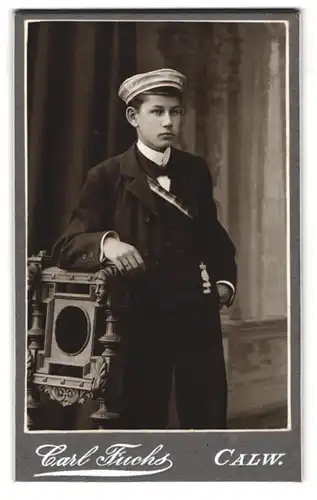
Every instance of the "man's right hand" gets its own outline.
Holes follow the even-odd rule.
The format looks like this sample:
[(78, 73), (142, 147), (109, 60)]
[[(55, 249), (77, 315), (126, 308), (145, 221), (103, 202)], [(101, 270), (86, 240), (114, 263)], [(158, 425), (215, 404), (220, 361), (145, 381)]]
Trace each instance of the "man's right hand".
[(143, 260), (137, 249), (131, 245), (123, 242), (110, 236), (105, 239), (103, 247), (104, 255), (107, 259), (114, 263), (119, 271), (123, 274), (129, 273), (137, 270), (144, 271), (145, 269), (145, 265)]

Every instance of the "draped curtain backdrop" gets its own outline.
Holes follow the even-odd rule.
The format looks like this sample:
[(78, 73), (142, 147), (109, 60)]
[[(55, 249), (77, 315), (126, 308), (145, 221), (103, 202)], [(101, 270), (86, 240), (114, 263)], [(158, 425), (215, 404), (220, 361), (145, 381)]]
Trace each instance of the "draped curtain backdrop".
[(136, 72), (136, 32), (135, 23), (89, 22), (38, 22), (28, 24), (27, 62), (28, 194), (28, 255), (43, 249), (50, 253), (52, 245), (66, 226), (88, 172), (91, 167), (106, 158), (120, 153), (130, 146), (134, 139), (134, 132), (125, 119), (124, 105), (117, 96), (118, 87), (123, 80)]

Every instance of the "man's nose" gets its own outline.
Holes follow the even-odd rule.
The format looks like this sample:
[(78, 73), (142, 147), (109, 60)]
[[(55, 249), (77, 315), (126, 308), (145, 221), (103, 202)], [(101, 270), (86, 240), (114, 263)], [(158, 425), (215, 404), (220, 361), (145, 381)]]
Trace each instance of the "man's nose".
[(169, 112), (166, 112), (163, 117), (163, 126), (171, 126), (172, 124), (171, 116)]

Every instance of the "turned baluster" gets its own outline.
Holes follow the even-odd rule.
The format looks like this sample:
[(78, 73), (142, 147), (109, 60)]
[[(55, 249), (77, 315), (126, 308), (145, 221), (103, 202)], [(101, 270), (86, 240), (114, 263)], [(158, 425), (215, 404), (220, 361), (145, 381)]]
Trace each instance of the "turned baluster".
[(41, 283), (40, 283), (42, 264), (45, 255), (42, 251), (37, 257), (33, 257), (29, 259), (27, 274), (27, 283), (28, 297), (31, 301), (31, 327), (28, 331), (27, 336), (27, 351), (26, 356), (27, 378), (27, 428), (30, 430), (35, 428), (36, 424), (36, 416), (37, 412), (40, 407), (40, 394), (38, 388), (33, 382), (33, 375), (36, 369), (38, 351), (43, 348), (44, 337), (43, 318), (43, 313), (41, 309)]
[(121, 339), (117, 327), (117, 320), (113, 308), (113, 298), (112, 294), (114, 289), (113, 284), (117, 274), (117, 270), (114, 266), (110, 266), (97, 273), (96, 282), (96, 299), (99, 306), (104, 308), (105, 324), (105, 332), (98, 340), (103, 347), (103, 351), (100, 356), (105, 360), (105, 364), (107, 368), (107, 375), (105, 383), (98, 393), (97, 399), (99, 403), (99, 407), (97, 411), (91, 415), (92, 420), (96, 423), (99, 430), (113, 426), (113, 422), (118, 420), (120, 416), (119, 408), (120, 386), (120, 360), (119, 352)]

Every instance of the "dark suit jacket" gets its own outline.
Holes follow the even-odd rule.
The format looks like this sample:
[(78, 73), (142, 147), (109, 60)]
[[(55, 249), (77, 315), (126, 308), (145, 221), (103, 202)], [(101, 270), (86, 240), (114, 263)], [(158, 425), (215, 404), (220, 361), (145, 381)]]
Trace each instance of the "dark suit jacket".
[[(105, 231), (114, 230), (119, 234), (121, 240), (133, 245), (137, 248), (145, 260), (156, 260), (160, 258), (160, 249), (162, 245), (162, 233), (155, 198), (149, 187), (145, 176), (137, 160), (135, 144), (129, 149), (120, 155), (105, 161), (90, 170), (85, 184), (81, 192), (77, 206), (73, 212), (69, 226), (53, 248), (52, 256), (56, 264), (61, 268), (96, 271), (99, 267), (100, 242)], [(212, 280), (226, 280), (236, 285), (235, 247), (226, 232), (217, 219), (217, 213), (212, 191), (212, 180), (207, 166), (202, 158), (172, 147), (172, 159), (178, 169), (173, 188), (174, 193), (191, 208), (195, 216), (194, 223), (197, 229), (197, 243), (201, 250), (201, 255), (206, 261)]]

